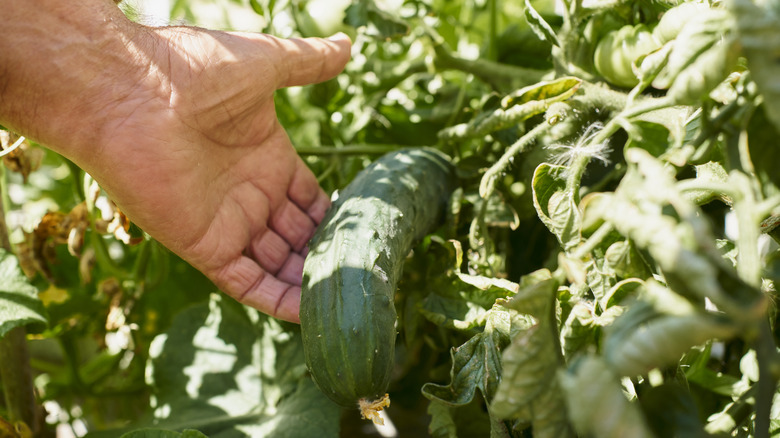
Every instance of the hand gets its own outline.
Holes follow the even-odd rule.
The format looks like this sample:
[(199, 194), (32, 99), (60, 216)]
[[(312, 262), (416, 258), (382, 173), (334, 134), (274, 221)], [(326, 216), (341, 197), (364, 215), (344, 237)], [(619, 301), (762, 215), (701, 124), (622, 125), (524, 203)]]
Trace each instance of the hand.
[(272, 95), (277, 88), (319, 82), (337, 75), (348, 60), (350, 43), (346, 37), (335, 40), (282, 40), (267, 35), (222, 33), (188, 28), (158, 29), (151, 73), (133, 93), (110, 110), (117, 115), (99, 149), (100, 159), (88, 169), (131, 220), (209, 277), (222, 290), (239, 301), (281, 319), (297, 321), (305, 246), (329, 205), (329, 199), (296, 152), (277, 119)]
[[(11, 126), (27, 127), (38, 140), (67, 156), (93, 176), (131, 220), (163, 244), (208, 276), (220, 289), (241, 302), (281, 319), (298, 321), (302, 267), (307, 242), (329, 205), (329, 200), (294, 149), (275, 115), (273, 95), (278, 88), (324, 81), (340, 73), (350, 56), (349, 38), (286, 40), (259, 34), (218, 32), (186, 27), (152, 28), (122, 26), (123, 52), (102, 50), (112, 61), (101, 70), (99, 59), (91, 74), (95, 81), (88, 82), (91, 57), (80, 56), (78, 71), (58, 80), (74, 84), (69, 101), (60, 88), (32, 113), (53, 115), (30, 125), (25, 118), (11, 117)], [(64, 115), (51, 108), (62, 100), (82, 118), (58, 130), (41, 124), (50, 123), (56, 127)], [(83, 131), (67, 137), (67, 126), (85, 126)], [(81, 94), (76, 85), (89, 84)], [(52, 56), (62, 58), (62, 52), (52, 50)], [(74, 20), (64, 15), (58, 20)]]

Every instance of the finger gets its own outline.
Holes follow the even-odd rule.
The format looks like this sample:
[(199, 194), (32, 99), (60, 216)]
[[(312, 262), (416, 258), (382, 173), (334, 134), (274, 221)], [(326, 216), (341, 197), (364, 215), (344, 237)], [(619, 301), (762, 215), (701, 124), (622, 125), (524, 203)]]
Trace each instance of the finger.
[(270, 275), (266, 275), (256, 286), (248, 290), (239, 300), (242, 304), (250, 306), (279, 319), (292, 322), (299, 323), (299, 314), (301, 290), (300, 286), (287, 283), (280, 280)]
[(277, 67), (279, 88), (317, 83), (333, 78), (343, 70), (350, 57), (351, 43), (350, 38), (341, 32), (328, 39), (317, 38), (291, 39), (277, 39)]
[(300, 286), (302, 282), (304, 261), (304, 257), (297, 253), (291, 253), (290, 255), (282, 267), (275, 276), (282, 281), (293, 285)]
[(273, 275), (276, 275), (283, 267), (290, 255), (292, 250), (288, 242), (283, 239), (280, 235), (271, 230), (266, 230), (260, 236), (255, 238), (250, 244), (249, 253), (257, 262), (262, 268)]
[(245, 256), (241, 256), (227, 265), (211, 278), (221, 290), (241, 303), (257, 309), (262, 312), (277, 318), (293, 322), (299, 322), (298, 315), (300, 303), (300, 286), (284, 282), (265, 272), (256, 262)]
[(307, 243), (314, 231), (316, 225), (306, 212), (302, 211), (294, 202), (287, 201), (278, 207), (269, 221), (270, 228), (282, 237), (290, 246), (295, 251), (300, 251)]
[(287, 196), (293, 202), (302, 210), (306, 212), (316, 225), (320, 223), (331, 204), (329, 196), (325, 193), (319, 185), (315, 177), (310, 170), (301, 160), (289, 184)]

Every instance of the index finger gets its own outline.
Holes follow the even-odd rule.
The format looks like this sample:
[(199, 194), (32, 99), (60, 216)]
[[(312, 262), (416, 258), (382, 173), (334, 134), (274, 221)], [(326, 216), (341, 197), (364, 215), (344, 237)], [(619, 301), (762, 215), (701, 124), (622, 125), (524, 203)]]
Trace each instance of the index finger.
[(322, 82), (332, 78), (339, 74), (343, 70), (350, 58), (351, 53), (351, 42), (348, 36), (341, 32), (327, 39), (319, 38), (306, 38), (276, 39), (277, 45), (277, 51), (276, 55), (278, 60), (275, 64), (277, 69), (279, 88), (312, 84)]

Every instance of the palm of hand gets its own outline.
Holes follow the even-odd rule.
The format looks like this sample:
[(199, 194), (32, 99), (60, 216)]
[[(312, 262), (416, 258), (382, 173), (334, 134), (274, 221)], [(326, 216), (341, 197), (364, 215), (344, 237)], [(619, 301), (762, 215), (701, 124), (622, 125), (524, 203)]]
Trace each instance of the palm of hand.
[(304, 248), (330, 202), (291, 144), (274, 113), (273, 93), (279, 87), (319, 82), (337, 75), (349, 57), (349, 40), (283, 40), (256, 34), (232, 34), (184, 28), (159, 29), (163, 47), (150, 48), (149, 72), (116, 108), (116, 123), (105, 130), (107, 139), (92, 166), (85, 166), (105, 188), (132, 221), (211, 278), (220, 289), (240, 301), (281, 319), (297, 321)]

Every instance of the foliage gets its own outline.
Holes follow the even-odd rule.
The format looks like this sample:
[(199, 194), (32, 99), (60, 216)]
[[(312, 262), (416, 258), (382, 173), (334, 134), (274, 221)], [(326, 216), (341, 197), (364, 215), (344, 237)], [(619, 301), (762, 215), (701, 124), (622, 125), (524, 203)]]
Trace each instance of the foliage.
[[(387, 415), (402, 436), (469, 437), (772, 436), (780, 429), (776, 389), (779, 369), (776, 286), (780, 278), (780, 182), (778, 49), (780, 42), (780, 10), (776, 1), (726, 0), (679, 7), (673, 0), (565, 0), (557, 12), (551, 1), (358, 0), (343, 11), (343, 21), (318, 28), (345, 28), (354, 38), (353, 57), (344, 73), (330, 82), (278, 91), (277, 112), (293, 143), (329, 193), (345, 186), (361, 169), (383, 153), (409, 146), (433, 146), (453, 157), (461, 183), (450, 200), (446, 224), (418, 243), (406, 260), (396, 300), (398, 336)], [(365, 436), (357, 410), (341, 410), (321, 395), (306, 372), (298, 327), (277, 322), (218, 295), (206, 279), (127, 222), (89, 177), (57, 155), (26, 143), (11, 159), (3, 182), (5, 215), (19, 266), (10, 252), (0, 254), (0, 335), (25, 325), (38, 398), (50, 412), (49, 423), (64, 423), (95, 436)], [(286, 37), (302, 35), (307, 2), (291, 0), (223, 0), (224, 11), (250, 13), (260, 30)], [(612, 48), (620, 28), (652, 33), (655, 44)], [(172, 18), (197, 21), (207, 2), (173, 2)], [(0, 424), (8, 437), (48, 429), (53, 424), (23, 424), (12, 418)], [(7, 398), (0, 414), (9, 418), (15, 401)], [(25, 358), (5, 355), (3, 366)], [(5, 135), (4, 149), (17, 140)], [(2, 381), (6, 396), (13, 382)]]

